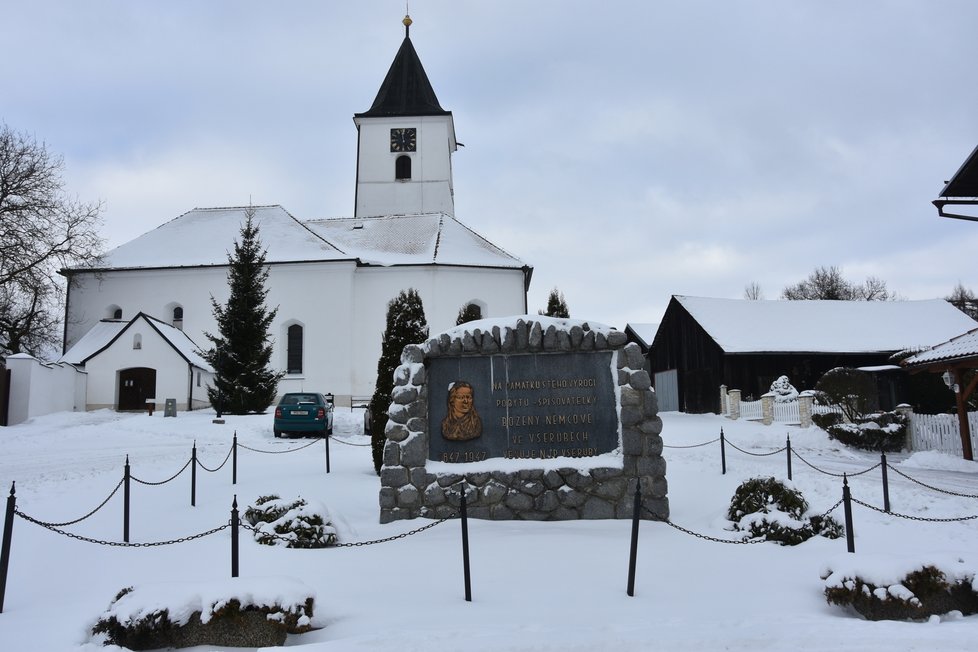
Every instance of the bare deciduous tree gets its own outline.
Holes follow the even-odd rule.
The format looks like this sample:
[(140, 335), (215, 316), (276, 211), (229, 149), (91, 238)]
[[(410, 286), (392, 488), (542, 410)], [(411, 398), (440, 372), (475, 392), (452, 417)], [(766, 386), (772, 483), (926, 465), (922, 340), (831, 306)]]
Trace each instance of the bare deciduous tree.
[(748, 300), (760, 300), (764, 298), (761, 286), (755, 280), (745, 286), (744, 293), (744, 298)]
[(101, 259), (102, 239), (99, 233), (101, 202), (84, 203), (65, 192), (62, 176), (64, 165), (62, 157), (54, 154), (31, 136), (14, 132), (4, 123), (0, 127), (0, 289), (0, 355), (24, 352), (37, 355), (59, 340), (58, 328), (65, 292), (64, 280), (57, 274), (60, 269), (70, 266), (93, 266)]
[(967, 314), (973, 319), (978, 320), (978, 297), (970, 288), (966, 288), (961, 282), (958, 282), (951, 294), (944, 298), (949, 302), (963, 312)]
[(835, 266), (827, 267), (822, 266), (815, 269), (808, 278), (796, 284), (785, 287), (782, 292), (782, 298), (790, 300), (856, 300), (883, 301), (895, 299), (896, 295), (887, 288), (885, 281), (874, 276), (869, 276), (863, 284), (850, 281), (844, 277), (840, 268)]

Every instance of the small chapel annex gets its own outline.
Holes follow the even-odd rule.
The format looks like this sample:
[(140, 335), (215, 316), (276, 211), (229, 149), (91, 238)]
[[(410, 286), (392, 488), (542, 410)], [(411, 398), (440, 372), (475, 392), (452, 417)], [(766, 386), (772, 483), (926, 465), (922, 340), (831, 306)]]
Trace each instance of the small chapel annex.
[[(483, 318), (525, 314), (532, 268), (455, 218), (451, 158), (457, 147), (452, 112), (442, 109), (409, 36), (410, 19), (405, 17), (405, 37), (370, 109), (353, 115), (358, 134), (355, 210), (353, 218), (298, 219), (281, 206), (196, 208), (107, 253), (100, 269), (63, 269), (69, 281), (62, 360), (78, 364), (70, 350), (105, 320), (127, 322), (140, 313), (182, 330), (198, 346), (208, 346), (204, 332), (217, 333), (210, 297), (223, 304), (228, 299), (227, 256), (249, 209), (254, 210), (269, 270), (267, 306), (279, 310), (270, 332), (273, 342), (273, 367), (286, 373), (278, 392), (313, 391), (333, 393), (340, 407), (372, 394), (388, 302), (405, 288), (419, 291), (433, 333), (454, 326), (460, 307), (477, 304)], [(141, 378), (148, 385), (167, 375), (135, 347), (123, 359), (97, 373), (115, 376), (90, 385), (86, 406), (120, 408), (121, 379)], [(139, 394), (163, 399), (169, 388), (146, 386)]]

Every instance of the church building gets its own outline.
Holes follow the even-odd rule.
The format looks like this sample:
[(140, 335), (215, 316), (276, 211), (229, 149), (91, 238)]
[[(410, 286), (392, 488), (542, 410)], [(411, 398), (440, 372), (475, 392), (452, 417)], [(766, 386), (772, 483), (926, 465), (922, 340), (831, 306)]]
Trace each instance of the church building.
[[(442, 109), (409, 36), (410, 18), (406, 17), (404, 39), (370, 109), (354, 115), (358, 140), (354, 217), (300, 220), (281, 206), (196, 208), (107, 253), (100, 269), (63, 269), (69, 279), (63, 361), (78, 365), (81, 360), (71, 349), (105, 321), (128, 322), (140, 313), (181, 330), (199, 347), (210, 346), (204, 332), (217, 333), (210, 297), (223, 305), (228, 300), (227, 257), (249, 210), (253, 211), (269, 270), (266, 305), (278, 312), (269, 332), (273, 342), (272, 366), (286, 373), (278, 393), (302, 391), (333, 392), (338, 405), (348, 405), (372, 394), (388, 302), (408, 287), (419, 291), (432, 333), (454, 326), (460, 309), (473, 303), (485, 318), (525, 314), (532, 268), (455, 218), (451, 158), (457, 147), (452, 112)], [(156, 363), (142, 360), (141, 349), (136, 348), (109, 371), (116, 378), (90, 385), (87, 408), (120, 408), (121, 379), (162, 377), (166, 374), (132, 373)], [(162, 399), (168, 388), (144, 387), (140, 394)], [(96, 347), (88, 338), (86, 350)]]

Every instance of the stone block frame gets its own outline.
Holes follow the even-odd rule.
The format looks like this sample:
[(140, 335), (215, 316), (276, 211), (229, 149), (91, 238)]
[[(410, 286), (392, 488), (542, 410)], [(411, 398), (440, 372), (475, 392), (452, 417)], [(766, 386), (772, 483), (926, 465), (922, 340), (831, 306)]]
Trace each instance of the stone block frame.
[[(499, 520), (552, 520), (632, 518), (636, 482), (642, 497), (644, 519), (669, 517), (666, 471), (656, 397), (638, 344), (628, 343), (624, 333), (607, 327), (593, 329), (587, 322), (564, 319), (522, 317), (507, 325), (496, 321), (471, 322), (441, 334), (422, 345), (405, 346), (396, 374), (387, 427), (379, 497), (381, 523), (420, 517), (445, 518), (457, 513), (460, 500), (458, 488), (464, 482), (469, 517)], [(601, 467), (575, 466), (569, 458), (566, 466), (543, 465), (512, 471), (466, 471), (464, 462), (455, 473), (433, 473), (426, 468), (429, 449), (428, 396), (426, 360), (438, 357), (584, 352), (588, 351), (611, 351), (617, 369), (619, 445), (612, 458), (619, 463)]]

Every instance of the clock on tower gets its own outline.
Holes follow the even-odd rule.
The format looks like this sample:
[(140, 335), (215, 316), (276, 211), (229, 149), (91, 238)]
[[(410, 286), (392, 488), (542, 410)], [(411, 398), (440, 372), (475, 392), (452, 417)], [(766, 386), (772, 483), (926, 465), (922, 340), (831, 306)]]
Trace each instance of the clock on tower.
[(416, 152), (417, 144), (416, 128), (392, 128), (390, 131), (390, 152)]

